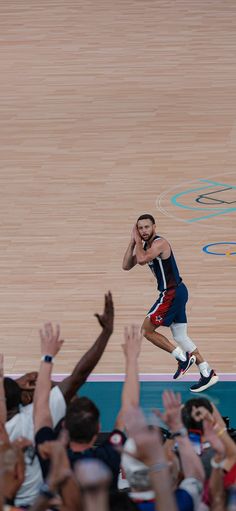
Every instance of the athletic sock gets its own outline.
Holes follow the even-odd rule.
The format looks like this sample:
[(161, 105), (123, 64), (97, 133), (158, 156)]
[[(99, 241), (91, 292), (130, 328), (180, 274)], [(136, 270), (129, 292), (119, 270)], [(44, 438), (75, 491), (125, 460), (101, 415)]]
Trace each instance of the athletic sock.
[(209, 365), (206, 361), (203, 362), (198, 365), (198, 366), (200, 373), (205, 377), (209, 377), (211, 370), (210, 366)]
[(176, 347), (171, 353), (172, 356), (176, 359), (184, 362), (185, 361), (187, 360), (185, 353), (182, 351), (180, 347)]

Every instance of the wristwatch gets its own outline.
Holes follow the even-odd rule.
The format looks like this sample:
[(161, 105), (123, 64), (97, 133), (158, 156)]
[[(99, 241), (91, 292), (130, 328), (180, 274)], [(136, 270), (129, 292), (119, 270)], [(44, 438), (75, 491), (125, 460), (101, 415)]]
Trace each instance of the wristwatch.
[(170, 437), (171, 439), (175, 438), (179, 436), (183, 438), (187, 436), (188, 433), (186, 428), (184, 427), (182, 427), (182, 428), (175, 432), (171, 433), (170, 432)]
[(41, 361), (48, 363), (53, 363), (53, 356), (51, 355), (44, 355), (41, 357)]
[(42, 496), (47, 497), (45, 498), (51, 499), (55, 497), (55, 493), (51, 491), (48, 484), (47, 483), (43, 483), (40, 488), (39, 494)]

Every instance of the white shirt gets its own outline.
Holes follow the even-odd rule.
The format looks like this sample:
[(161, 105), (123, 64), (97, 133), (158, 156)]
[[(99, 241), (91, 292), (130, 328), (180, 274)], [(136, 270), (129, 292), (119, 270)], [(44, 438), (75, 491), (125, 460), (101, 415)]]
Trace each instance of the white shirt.
[[(36, 455), (31, 466), (26, 463), (25, 470), (25, 480), (17, 494), (15, 500), (15, 505), (19, 507), (22, 505), (31, 505), (38, 495), (39, 489), (43, 481), (40, 465)], [(33, 403), (24, 407), (21, 407), (20, 412), (13, 417), (13, 418), (6, 422), (6, 429), (11, 442), (21, 436), (26, 437), (34, 443), (33, 405)], [(50, 395), (49, 403), (53, 424), (54, 428), (60, 420), (65, 416), (66, 408), (66, 403), (63, 395), (59, 387), (57, 385), (51, 390)]]

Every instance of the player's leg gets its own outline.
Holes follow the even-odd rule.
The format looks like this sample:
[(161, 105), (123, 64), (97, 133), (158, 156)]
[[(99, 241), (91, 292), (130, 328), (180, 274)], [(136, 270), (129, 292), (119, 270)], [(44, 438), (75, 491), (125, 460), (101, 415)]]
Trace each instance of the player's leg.
[[(186, 300), (185, 301), (187, 288), (183, 285), (182, 289), (180, 289), (180, 298), (179, 303), (183, 305), (179, 307), (179, 308), (174, 321), (170, 327), (172, 332), (173, 338), (177, 344), (177, 345), (181, 347), (182, 351), (194, 357), (200, 373), (200, 380), (189, 389), (193, 392), (200, 392), (217, 383), (218, 377), (208, 363), (203, 357), (199, 351), (197, 347), (192, 340), (188, 335), (187, 331)], [(181, 294), (183, 299), (181, 300)], [(177, 374), (177, 379), (179, 376)]]
[(151, 321), (148, 317), (146, 317), (142, 325), (142, 331), (145, 338), (151, 342), (156, 346), (170, 353), (172, 353), (175, 348), (175, 345), (168, 340), (165, 336), (157, 332), (156, 331), (159, 325), (153, 325)]
[(172, 323), (174, 314), (173, 303), (175, 299), (175, 290), (166, 291), (161, 293), (158, 299), (151, 308), (148, 313), (148, 314), (143, 323), (142, 328), (145, 338), (151, 342), (156, 346), (172, 354), (178, 360), (186, 361), (186, 356), (179, 347), (176, 351), (175, 345), (171, 342), (162, 334), (156, 331), (160, 325), (168, 326)]
[(203, 357), (196, 346), (191, 339), (187, 334), (187, 323), (173, 323), (170, 328), (171, 328), (172, 334), (175, 341), (182, 349), (182, 350), (187, 352), (196, 357), (196, 363), (198, 367), (200, 374), (200, 378), (198, 382), (190, 387), (191, 392), (200, 392), (208, 388), (218, 382), (218, 377), (215, 372), (210, 366), (209, 364)]

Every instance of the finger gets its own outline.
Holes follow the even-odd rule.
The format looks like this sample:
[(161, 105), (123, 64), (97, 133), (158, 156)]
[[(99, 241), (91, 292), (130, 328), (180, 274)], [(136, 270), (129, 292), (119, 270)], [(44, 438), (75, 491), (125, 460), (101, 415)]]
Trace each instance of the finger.
[(126, 343), (129, 341), (129, 330), (127, 326), (125, 326), (124, 331), (124, 336)]
[(108, 298), (108, 306), (111, 312), (113, 312), (114, 307), (113, 303), (113, 299), (112, 294), (109, 290), (108, 292), (108, 296), (107, 294)]
[(45, 337), (45, 335), (43, 329), (40, 329), (39, 332), (40, 338), (42, 342), (44, 341)]
[(108, 294), (105, 294), (105, 307), (104, 308), (106, 312), (109, 306)]
[(56, 340), (58, 340), (60, 336), (60, 325), (58, 324), (56, 325), (56, 329), (55, 336)]
[(45, 324), (45, 331), (47, 338), (50, 338), (53, 334), (52, 326), (50, 322), (49, 322)]
[(155, 415), (164, 422), (165, 422), (165, 414), (163, 413), (158, 409), (153, 409), (152, 411), (154, 415)]

